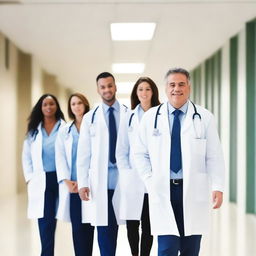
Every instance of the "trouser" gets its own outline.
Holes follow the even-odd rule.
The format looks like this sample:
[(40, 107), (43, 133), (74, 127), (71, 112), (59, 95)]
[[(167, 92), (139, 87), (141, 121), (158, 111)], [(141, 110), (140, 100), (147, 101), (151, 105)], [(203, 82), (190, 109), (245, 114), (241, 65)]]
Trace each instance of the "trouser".
[[(142, 208), (141, 222), (141, 226), (142, 232), (141, 236), (140, 253), (141, 256), (149, 256), (150, 254), (151, 249), (153, 241), (153, 236), (151, 236), (150, 224), (149, 213), (148, 196), (146, 193), (144, 196), (143, 209)], [(134, 220), (127, 220), (127, 233), (128, 239), (130, 246), (132, 255), (138, 255), (139, 253), (139, 229), (140, 221)]]
[(72, 228), (73, 243), (74, 247), (75, 255), (78, 256), (90, 256), (92, 255), (93, 245), (94, 227), (89, 224), (82, 223), (81, 208), (81, 200), (78, 193), (71, 193), (70, 196), (70, 213)]
[(181, 256), (198, 256), (199, 254), (201, 238), (202, 236), (200, 235), (184, 236), (184, 228), (183, 205), (183, 185), (182, 181), (177, 184), (173, 184), (172, 181), (170, 187), (171, 195), (171, 202), (180, 236), (168, 235), (164, 235), (158, 236), (158, 256), (177, 256), (179, 251)]
[(56, 225), (56, 217), (55, 219), (58, 196), (58, 186), (56, 172), (46, 172), (46, 186), (44, 198), (44, 217), (38, 219), (38, 223), (41, 243), (41, 256), (53, 256), (54, 254), (54, 241)]
[(115, 256), (117, 240), (118, 231), (118, 227), (113, 207), (112, 200), (114, 190), (108, 190), (108, 226), (99, 226), (97, 227), (98, 235), (98, 242), (101, 256)]

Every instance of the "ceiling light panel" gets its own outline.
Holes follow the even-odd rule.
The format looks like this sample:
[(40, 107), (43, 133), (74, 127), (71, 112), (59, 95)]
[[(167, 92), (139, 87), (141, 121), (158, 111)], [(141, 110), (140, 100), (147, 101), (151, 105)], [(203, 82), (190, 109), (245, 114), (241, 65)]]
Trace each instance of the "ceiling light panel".
[(143, 73), (145, 68), (145, 64), (143, 63), (114, 63), (116, 64), (112, 64), (112, 69), (113, 73), (126, 74), (134, 74), (132, 73), (138, 74)]
[(156, 23), (113, 23), (110, 25), (112, 41), (113, 40), (121, 41), (134, 40), (151, 40), (154, 34)]
[(116, 83), (117, 87), (117, 93), (122, 94), (130, 94), (135, 83), (133, 82), (118, 82)]

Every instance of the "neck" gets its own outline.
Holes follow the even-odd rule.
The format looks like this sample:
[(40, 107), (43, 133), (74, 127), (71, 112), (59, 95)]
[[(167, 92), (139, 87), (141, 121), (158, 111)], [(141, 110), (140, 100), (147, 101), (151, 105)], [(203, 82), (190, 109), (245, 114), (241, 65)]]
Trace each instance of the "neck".
[(141, 105), (140, 103), (141, 107), (144, 111), (145, 112), (149, 109), (151, 108), (151, 103), (141, 103)]
[(75, 123), (77, 124), (81, 124), (83, 117), (84, 116), (77, 116), (75, 119)]
[(56, 116), (51, 116), (53, 117), (44, 117), (43, 123), (44, 122), (46, 124), (51, 124), (56, 122), (57, 121), (55, 117)]
[(116, 99), (112, 99), (114, 100), (108, 101), (103, 100), (103, 101), (106, 105), (111, 106), (115, 103)]

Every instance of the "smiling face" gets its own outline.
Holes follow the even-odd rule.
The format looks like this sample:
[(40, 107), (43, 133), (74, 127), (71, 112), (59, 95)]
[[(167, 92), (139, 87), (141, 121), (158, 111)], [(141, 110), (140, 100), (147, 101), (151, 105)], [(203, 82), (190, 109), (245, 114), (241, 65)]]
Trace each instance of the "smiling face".
[(102, 99), (105, 104), (111, 105), (115, 102), (116, 86), (113, 78), (111, 77), (107, 77), (105, 78), (100, 78), (97, 83), (97, 90)]
[(73, 96), (70, 101), (70, 104), (71, 110), (75, 117), (77, 119), (82, 117), (85, 111), (85, 106), (83, 102), (79, 97), (75, 96)]
[(55, 117), (55, 114), (57, 110), (57, 105), (55, 101), (51, 96), (47, 96), (42, 102), (42, 112), (44, 116), (45, 117), (50, 118)]
[(177, 109), (184, 105), (187, 101), (189, 99), (190, 91), (190, 84), (187, 78), (184, 74), (180, 73), (172, 73), (167, 77), (166, 88), (166, 94), (168, 98), (169, 102), (173, 107)]
[(150, 104), (151, 106), (151, 99), (153, 94), (150, 84), (146, 82), (143, 82), (139, 84), (137, 88), (137, 95), (139, 100), (142, 105), (148, 105)]

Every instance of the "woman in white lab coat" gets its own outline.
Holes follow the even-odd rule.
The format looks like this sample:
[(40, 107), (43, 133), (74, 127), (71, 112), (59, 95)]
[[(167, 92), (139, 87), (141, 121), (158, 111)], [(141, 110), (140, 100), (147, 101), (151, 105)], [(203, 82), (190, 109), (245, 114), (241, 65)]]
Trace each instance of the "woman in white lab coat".
[(38, 223), (42, 248), (41, 253), (42, 256), (50, 256), (54, 255), (54, 240), (56, 225), (56, 220), (55, 218), (58, 207), (58, 200), (59, 196), (55, 162), (55, 142), (60, 126), (64, 124), (64, 116), (60, 108), (58, 101), (55, 96), (48, 94), (43, 94), (33, 108), (28, 120), (27, 136), (24, 142), (22, 157), (23, 169), (28, 191), (28, 218), (38, 218)]
[(56, 152), (56, 159), (57, 175), (60, 186), (60, 205), (57, 218), (62, 220), (71, 221), (74, 250), (76, 256), (92, 256), (94, 228), (89, 224), (85, 224), (81, 222), (81, 200), (78, 193), (76, 165), (77, 151), (77, 147), (79, 136), (80, 126), (82, 121), (83, 115), (89, 111), (89, 103), (85, 96), (79, 93), (74, 93), (69, 97), (68, 104), (68, 114), (72, 122), (67, 123), (60, 131), (57, 137), (55, 150)]
[(147, 191), (134, 166), (133, 153), (134, 144), (137, 140), (139, 123), (144, 113), (151, 107), (159, 105), (158, 90), (154, 82), (148, 77), (141, 77), (134, 85), (131, 96), (131, 107), (133, 111), (129, 114), (127, 118), (122, 120), (121, 125), (120, 133), (118, 137), (116, 155), (119, 174), (119, 180), (118, 189), (120, 189), (120, 198), (119, 215), (120, 219), (127, 220), (127, 233), (132, 255), (139, 255), (139, 226), (141, 221), (142, 231), (140, 249), (140, 256), (149, 256), (153, 240), (153, 236), (151, 236), (149, 214)]

